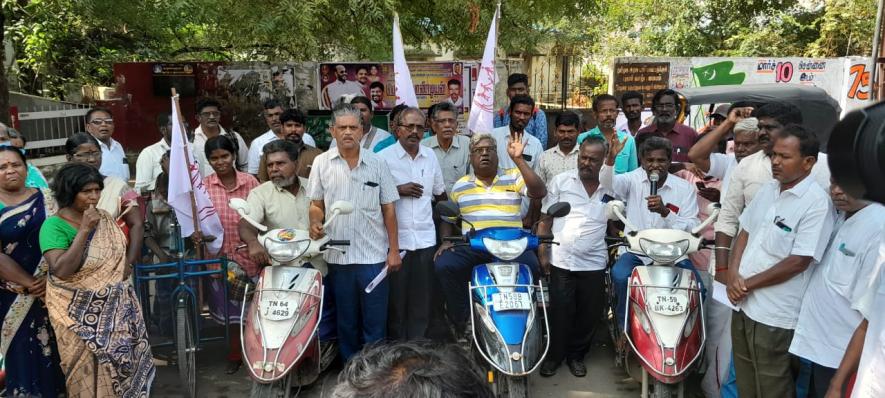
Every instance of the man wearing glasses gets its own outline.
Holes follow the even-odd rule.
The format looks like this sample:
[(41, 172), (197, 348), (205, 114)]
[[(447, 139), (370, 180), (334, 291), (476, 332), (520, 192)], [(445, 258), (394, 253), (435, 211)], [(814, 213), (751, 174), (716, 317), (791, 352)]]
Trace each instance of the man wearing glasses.
[(234, 131), (228, 132), (220, 125), (221, 114), (220, 110), (221, 104), (213, 98), (206, 98), (197, 102), (196, 107), (197, 118), (200, 124), (194, 132), (193, 146), (193, 151), (200, 170), (201, 175), (204, 177), (214, 172), (205, 155), (204, 149), (206, 141), (211, 138), (220, 135), (226, 135), (233, 140), (237, 147), (236, 162), (236, 168), (241, 171), (245, 171), (249, 155), (249, 149), (242, 137)]
[[(545, 197), (547, 192), (545, 185), (522, 155), (526, 146), (522, 131), (507, 137), (506, 149), (509, 160), (517, 166), (509, 169), (499, 168), (498, 150), (500, 146), (492, 135), (482, 133), (476, 134), (470, 140), (471, 167), (475, 174), (464, 176), (456, 182), (452, 190), (451, 200), (459, 206), (463, 221), (462, 230), (464, 234), (472, 228), (479, 230), (491, 227), (523, 227), (521, 207), (524, 197), (539, 200)], [(443, 242), (435, 256), (435, 270), (442, 286), (449, 318), (453, 323), (458, 337), (465, 338), (468, 309), (467, 281), (474, 266), (494, 261), (489, 253), (477, 252), (468, 247), (461, 246), (455, 247), (449, 242)], [(528, 265), (536, 275), (540, 272), (539, 262), (533, 251), (527, 251), (512, 261)], [(452, 225), (442, 221), (439, 230), (440, 236), (451, 236)]]
[(430, 113), (430, 124), (433, 135), (422, 140), (421, 144), (432, 149), (441, 167), (447, 195), (451, 195), (452, 188), (456, 181), (468, 173), (470, 157), (469, 152), (469, 138), (458, 133), (458, 112), (456, 107), (448, 102), (442, 102), (435, 105)]
[(114, 131), (114, 121), (110, 110), (103, 108), (93, 108), (88, 111), (85, 117), (86, 121), (86, 131), (98, 140), (102, 154), (102, 161), (100, 169), (100, 173), (105, 176), (115, 176), (125, 181), (129, 181), (130, 173), (128, 162), (122, 145), (117, 141), (112, 138)]
[(636, 145), (640, 146), (645, 139), (654, 135), (668, 139), (672, 145), (672, 162), (690, 162), (688, 151), (698, 139), (698, 134), (694, 129), (677, 121), (680, 110), (677, 92), (670, 89), (664, 89), (658, 91), (652, 99), (652, 110), (654, 117), (654, 123), (639, 130), (636, 136)]
[(403, 266), (400, 270), (390, 275), (388, 326), (388, 337), (393, 340), (411, 340), (424, 338), (429, 324), (431, 309), (430, 302), (433, 285), (433, 258), (437, 237), (432, 217), (427, 216), (432, 213), (432, 201), (446, 199), (442, 171), (433, 150), (420, 144), (424, 131), (425, 120), (423, 112), (417, 108), (408, 108), (397, 114), (395, 134), (399, 141), (377, 153), (388, 165), (399, 194), (399, 199), (394, 202), (398, 224), (399, 246), (405, 253), (402, 259)]

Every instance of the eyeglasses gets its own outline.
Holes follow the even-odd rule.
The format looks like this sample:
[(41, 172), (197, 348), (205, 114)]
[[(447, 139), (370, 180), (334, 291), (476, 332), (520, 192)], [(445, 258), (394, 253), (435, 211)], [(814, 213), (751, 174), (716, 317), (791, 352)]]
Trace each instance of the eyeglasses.
[(2, 141), (4, 142), (0, 142), (0, 147), (4, 147), (13, 148), (17, 150), (23, 155), (27, 154), (26, 153), (25, 149), (17, 147), (10, 142), (8, 141)]
[(80, 160), (96, 160), (100, 159), (102, 153), (99, 151), (92, 151), (94, 152), (76, 153), (73, 156), (74, 158)]
[(208, 117), (213, 117), (217, 118), (221, 116), (221, 114), (219, 111), (216, 111), (212, 112), (204, 112), (200, 113), (200, 116), (203, 117), (210, 118)]
[(471, 150), (471, 154), (478, 155), (486, 153), (492, 154), (497, 152), (497, 148), (493, 146), (485, 146), (481, 147), (476, 147)]
[(435, 118), (434, 121), (441, 124), (453, 124), (457, 123), (457, 120), (454, 118)]
[(655, 105), (655, 109), (674, 109), (676, 108), (676, 104), (674, 103), (662, 103), (664, 104), (659, 104)]
[(421, 131), (425, 126), (422, 124), (412, 124), (408, 125), (398, 125), (398, 127), (407, 131), (413, 131), (411, 132), (417, 131)]
[(113, 125), (115, 121), (111, 118), (107, 118), (105, 119), (92, 119), (89, 123), (96, 126), (105, 125)]

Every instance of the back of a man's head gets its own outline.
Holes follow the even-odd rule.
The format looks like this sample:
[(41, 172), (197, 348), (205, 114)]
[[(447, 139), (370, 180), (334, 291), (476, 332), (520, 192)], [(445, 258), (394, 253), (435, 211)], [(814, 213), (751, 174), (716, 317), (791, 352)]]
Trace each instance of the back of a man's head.
[(433, 344), (429, 342), (406, 342), (393, 344), (384, 344), (367, 347), (349, 361), (339, 376), (339, 380), (332, 396), (338, 398), (463, 398), (471, 397), (482, 398), (493, 398), (491, 391), (475, 365), (454, 346)]

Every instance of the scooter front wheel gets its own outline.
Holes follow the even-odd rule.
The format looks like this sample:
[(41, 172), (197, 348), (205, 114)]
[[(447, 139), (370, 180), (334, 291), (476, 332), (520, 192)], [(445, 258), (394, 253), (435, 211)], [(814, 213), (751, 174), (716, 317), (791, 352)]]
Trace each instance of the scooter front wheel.
[(288, 377), (287, 377), (272, 383), (264, 384), (253, 381), (250, 393), (250, 398), (285, 398), (288, 392), (287, 381)]
[(659, 381), (655, 380), (651, 396), (653, 398), (676, 398), (680, 396), (679, 391), (679, 385), (666, 384)]
[(528, 377), (526, 376), (519, 377), (505, 376), (502, 381), (506, 390), (504, 394), (500, 394), (499, 397), (520, 398), (528, 398), (529, 394), (528, 387)]

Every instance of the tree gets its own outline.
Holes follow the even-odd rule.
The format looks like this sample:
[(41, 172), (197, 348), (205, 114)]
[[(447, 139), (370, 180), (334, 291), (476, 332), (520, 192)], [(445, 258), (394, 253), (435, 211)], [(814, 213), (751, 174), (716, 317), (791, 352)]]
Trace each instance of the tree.
[[(164, 0), (125, 2), (113, 0), (21, 0), (4, 2), (4, 11), (9, 17), (8, 31), (17, 50), (18, 79), (25, 91), (61, 98), (70, 87), (86, 83), (113, 85), (112, 66), (115, 62), (137, 61), (216, 60), (318, 61), (339, 59), (358, 60), (383, 60), (391, 58), (391, 24), (394, 10), (400, 14), (405, 44), (431, 43), (467, 54), (481, 54), (486, 29), (493, 15), (496, 4), (481, 0), (452, 0), (443, 2), (430, 0), (310, 0), (281, 2), (228, 0)], [(504, 4), (499, 43), (506, 52), (528, 52), (542, 41), (552, 25), (561, 20), (589, 15), (594, 2), (576, 2), (565, 0), (509, 0)]]

